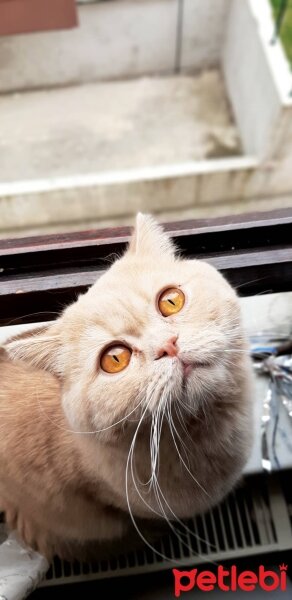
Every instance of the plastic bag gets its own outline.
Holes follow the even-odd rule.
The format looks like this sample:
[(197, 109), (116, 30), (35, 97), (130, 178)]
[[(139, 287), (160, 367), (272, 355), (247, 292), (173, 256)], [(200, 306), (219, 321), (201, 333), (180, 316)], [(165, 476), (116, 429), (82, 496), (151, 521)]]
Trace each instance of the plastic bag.
[(22, 600), (28, 596), (37, 586), (44, 576), (49, 567), (49, 564), (46, 558), (25, 545), (16, 532), (12, 532), (0, 546), (0, 600)]

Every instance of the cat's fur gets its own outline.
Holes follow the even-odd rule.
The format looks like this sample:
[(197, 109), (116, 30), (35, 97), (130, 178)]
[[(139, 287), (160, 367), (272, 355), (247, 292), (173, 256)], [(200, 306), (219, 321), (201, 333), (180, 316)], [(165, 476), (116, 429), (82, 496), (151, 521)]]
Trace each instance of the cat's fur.
[[(126, 254), (116, 261), (88, 292), (83, 295), (52, 324), (9, 340), (0, 352), (0, 504), (10, 528), (17, 528), (28, 544), (35, 546), (48, 555), (56, 552), (61, 555), (78, 544), (117, 539), (127, 534), (132, 524), (129, 507), (134, 519), (185, 518), (207, 509), (222, 498), (236, 482), (246, 461), (251, 444), (252, 420), (251, 370), (236, 292), (214, 268), (204, 262), (178, 258), (168, 237), (150, 217), (138, 215), (135, 233)], [(99, 366), (99, 352), (111, 341), (124, 341), (134, 350), (129, 366), (119, 374), (104, 373)], [(157, 294), (168, 286), (180, 286), (186, 297), (185, 307), (178, 314), (165, 318), (157, 311)], [(177, 335), (178, 357), (165, 356), (156, 361), (157, 353), (167, 339)], [(151, 474), (150, 440), (159, 441), (159, 435), (154, 431), (155, 419), (161, 430), (158, 461), (152, 446), (152, 479)], [(195, 364), (191, 373), (184, 381), (180, 358)], [(158, 420), (157, 409), (162, 398), (163, 403)], [(128, 458), (132, 443), (133, 459)]]

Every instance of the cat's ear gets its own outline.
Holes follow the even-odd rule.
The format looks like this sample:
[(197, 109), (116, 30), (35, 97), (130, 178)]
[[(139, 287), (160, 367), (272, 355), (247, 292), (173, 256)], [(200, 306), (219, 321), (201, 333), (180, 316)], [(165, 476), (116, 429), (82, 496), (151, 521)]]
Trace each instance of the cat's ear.
[(153, 255), (168, 256), (174, 256), (175, 252), (175, 248), (169, 236), (164, 232), (162, 227), (149, 215), (138, 213), (136, 218), (136, 222), (133, 234), (129, 245), (128, 252), (133, 254), (149, 256)]
[(59, 358), (61, 346), (60, 338), (58, 334), (58, 329), (55, 324), (47, 325), (25, 331), (7, 340), (4, 344), (4, 349), (8, 355), (13, 360), (23, 361), (30, 365), (49, 371), (59, 376), (61, 375), (60, 360)]

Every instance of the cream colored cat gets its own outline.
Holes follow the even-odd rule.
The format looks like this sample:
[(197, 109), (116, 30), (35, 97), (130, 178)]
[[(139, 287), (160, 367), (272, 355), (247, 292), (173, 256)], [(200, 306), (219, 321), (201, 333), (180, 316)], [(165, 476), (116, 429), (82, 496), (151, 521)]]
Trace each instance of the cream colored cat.
[(9, 527), (18, 529), (26, 542), (46, 554), (78, 554), (78, 549), (96, 540), (107, 541), (124, 537), (139, 519), (168, 519), (185, 518), (207, 509), (222, 498), (239, 478), (251, 446), (252, 419), (251, 370), (236, 293), (214, 268), (201, 261), (180, 259), (169, 238), (149, 216), (138, 215), (136, 229), (127, 252), (83, 295), (52, 324), (9, 340), (0, 353), (0, 509), (4, 510)]

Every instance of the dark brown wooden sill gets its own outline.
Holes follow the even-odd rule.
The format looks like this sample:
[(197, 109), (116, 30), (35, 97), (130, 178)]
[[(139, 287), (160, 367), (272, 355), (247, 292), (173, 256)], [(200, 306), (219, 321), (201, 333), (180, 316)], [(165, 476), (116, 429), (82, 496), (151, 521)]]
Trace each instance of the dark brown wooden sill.
[[(58, 313), (80, 293), (85, 291), (108, 266), (108, 256), (123, 253), (130, 235), (130, 227), (119, 228), (0, 241), (0, 324), (32, 322), (54, 319)], [(292, 290), (292, 209), (216, 219), (183, 221), (166, 225), (182, 254), (189, 259), (195, 257), (206, 260), (218, 268), (237, 289), (240, 295), (248, 295)]]

